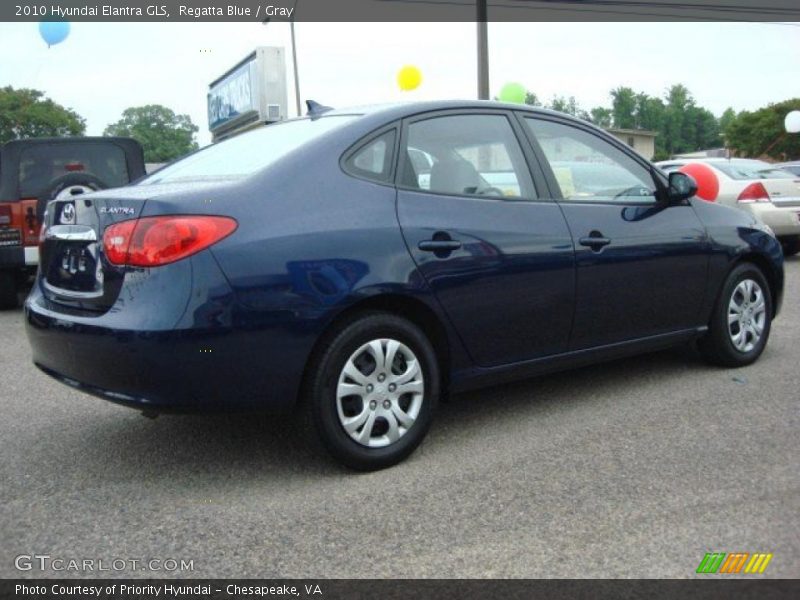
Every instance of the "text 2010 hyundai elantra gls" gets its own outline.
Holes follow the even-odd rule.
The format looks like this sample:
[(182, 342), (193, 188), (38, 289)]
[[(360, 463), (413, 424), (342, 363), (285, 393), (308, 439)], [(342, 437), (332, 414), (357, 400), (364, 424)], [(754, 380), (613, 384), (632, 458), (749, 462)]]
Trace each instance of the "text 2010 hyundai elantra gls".
[(325, 112), (252, 131), (194, 153), (132, 186), (51, 202), (42, 236), (40, 273), (26, 304), (27, 329), (36, 365), (56, 379), (94, 395), (152, 413), (180, 410), (299, 409), (312, 434), (339, 460), (360, 470), (385, 467), (407, 457), (425, 436), (441, 394), (693, 341), (712, 362), (731, 367), (752, 363), (763, 351), (783, 293), (783, 259), (780, 246), (768, 228), (745, 213), (697, 200), (693, 180), (680, 172), (666, 176), (625, 145), (587, 123), (553, 112), (487, 102), (433, 102)]

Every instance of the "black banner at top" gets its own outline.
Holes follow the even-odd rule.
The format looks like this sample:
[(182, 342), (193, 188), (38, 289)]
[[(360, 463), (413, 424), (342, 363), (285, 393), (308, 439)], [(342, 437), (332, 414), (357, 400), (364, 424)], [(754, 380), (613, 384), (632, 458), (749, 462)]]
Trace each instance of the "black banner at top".
[(486, 20), (491, 21), (682, 21), (782, 22), (800, 21), (800, 2), (795, 0), (467, 0), (1, 0), (0, 5), (0, 22), (55, 20), (107, 22), (196, 22), (314, 21), (339, 22), (476, 21), (483, 2), (486, 6)]

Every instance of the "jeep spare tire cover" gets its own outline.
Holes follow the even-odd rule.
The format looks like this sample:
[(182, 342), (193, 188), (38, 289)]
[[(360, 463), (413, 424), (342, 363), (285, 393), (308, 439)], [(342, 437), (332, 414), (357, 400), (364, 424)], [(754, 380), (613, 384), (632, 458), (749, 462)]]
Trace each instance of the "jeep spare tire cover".
[(107, 184), (97, 177), (89, 173), (69, 173), (53, 180), (40, 192), (37, 204), (37, 217), (42, 223), (47, 204), (51, 201), (57, 199), (63, 199), (78, 195), (108, 188)]

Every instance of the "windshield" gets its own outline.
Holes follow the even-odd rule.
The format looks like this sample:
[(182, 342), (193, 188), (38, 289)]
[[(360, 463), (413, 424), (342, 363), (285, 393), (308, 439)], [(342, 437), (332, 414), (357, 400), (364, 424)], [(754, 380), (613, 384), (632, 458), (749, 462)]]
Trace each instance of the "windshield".
[(739, 180), (762, 179), (786, 179), (795, 177), (792, 173), (773, 166), (768, 163), (761, 161), (731, 161), (727, 162), (716, 162), (712, 165), (733, 179)]
[(304, 118), (266, 126), (207, 147), (171, 165), (164, 167), (139, 183), (139, 185), (149, 185), (175, 182), (243, 178), (264, 168), (304, 144), (356, 118), (353, 114), (320, 118), (315, 120)]

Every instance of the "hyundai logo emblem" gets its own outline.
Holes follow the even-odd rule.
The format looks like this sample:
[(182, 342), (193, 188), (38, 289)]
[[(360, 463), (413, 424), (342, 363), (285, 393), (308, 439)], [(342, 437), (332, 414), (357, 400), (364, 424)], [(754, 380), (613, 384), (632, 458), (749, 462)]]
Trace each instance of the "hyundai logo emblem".
[(60, 219), (61, 224), (74, 224), (75, 222), (76, 213), (75, 208), (73, 203), (69, 203), (64, 205), (61, 212)]

